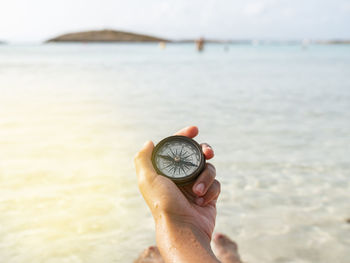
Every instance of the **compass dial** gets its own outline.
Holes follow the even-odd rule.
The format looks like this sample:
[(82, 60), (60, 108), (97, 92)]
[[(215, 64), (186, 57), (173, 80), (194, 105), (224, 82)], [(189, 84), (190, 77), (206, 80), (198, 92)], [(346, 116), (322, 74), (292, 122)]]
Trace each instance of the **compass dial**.
[(155, 148), (152, 155), (152, 161), (154, 166), (158, 173), (171, 179), (178, 184), (184, 184), (192, 180), (200, 174), (204, 167), (205, 162), (203, 153), (200, 146), (193, 140), (187, 137), (183, 136), (172, 136), (162, 140)]

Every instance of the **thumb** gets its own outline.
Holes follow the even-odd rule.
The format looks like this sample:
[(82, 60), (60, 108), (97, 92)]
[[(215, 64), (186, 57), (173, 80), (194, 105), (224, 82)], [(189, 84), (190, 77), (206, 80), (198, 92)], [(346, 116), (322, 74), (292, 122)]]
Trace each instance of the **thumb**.
[(152, 154), (154, 147), (154, 145), (152, 141), (146, 141), (141, 150), (138, 152), (134, 158), (134, 163), (136, 168), (136, 172), (138, 176), (139, 179), (143, 178), (141, 179), (151, 180), (157, 175), (156, 171), (155, 171), (151, 160)]

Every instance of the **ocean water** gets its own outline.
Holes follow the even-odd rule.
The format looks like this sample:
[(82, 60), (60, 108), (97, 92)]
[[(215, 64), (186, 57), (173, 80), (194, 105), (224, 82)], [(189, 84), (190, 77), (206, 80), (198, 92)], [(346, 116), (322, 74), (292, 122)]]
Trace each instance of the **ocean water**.
[(265, 46), (231, 45), (226, 52), (223, 45), (207, 45), (204, 53), (197, 53), (192, 45), (168, 45), (164, 51), (154, 44), (52, 44), (48, 45), (17, 45), (0, 46), (0, 261), (8, 263), (103, 262), (132, 262), (143, 249), (155, 242), (153, 220), (138, 191), (132, 158), (146, 139), (156, 142), (187, 125), (197, 125), (201, 131), (197, 141), (210, 143), (217, 154), (211, 162), (216, 166), (218, 179), (222, 184), (222, 192), (218, 204), (216, 231), (225, 233), (238, 243), (242, 258), (247, 262), (283, 263), (288, 262), (303, 263), (350, 262), (350, 225), (345, 222), (350, 216), (350, 46), (310, 46), (303, 50), (300, 46), (269, 45)]

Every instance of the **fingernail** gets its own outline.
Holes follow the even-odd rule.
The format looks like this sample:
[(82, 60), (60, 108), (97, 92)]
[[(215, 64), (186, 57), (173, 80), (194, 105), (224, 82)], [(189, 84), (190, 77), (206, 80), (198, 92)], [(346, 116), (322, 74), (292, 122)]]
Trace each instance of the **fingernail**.
[(221, 239), (225, 236), (223, 234), (219, 233), (215, 236), (218, 238)]
[(204, 191), (205, 186), (204, 183), (200, 183), (195, 187), (195, 191), (200, 194), (202, 194)]
[(202, 205), (204, 202), (204, 198), (200, 198), (202, 197), (196, 199), (197, 206), (198, 205)]

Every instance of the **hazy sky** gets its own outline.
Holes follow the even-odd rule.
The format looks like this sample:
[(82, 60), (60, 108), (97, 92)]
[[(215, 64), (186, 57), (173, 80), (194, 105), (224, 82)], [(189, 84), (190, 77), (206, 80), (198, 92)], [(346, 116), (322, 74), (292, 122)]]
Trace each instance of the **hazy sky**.
[(190, 38), (202, 36), (210, 38), (232, 39), (239, 38), (278, 39), (291, 39), (312, 38), (316, 39), (335, 38), (350, 38), (350, 0), (210, 0), (72, 0), (0, 0), (0, 39), (14, 42), (19, 41), (41, 41), (59, 34), (79, 30), (108, 28), (153, 34), (173, 39), (184, 38)]

